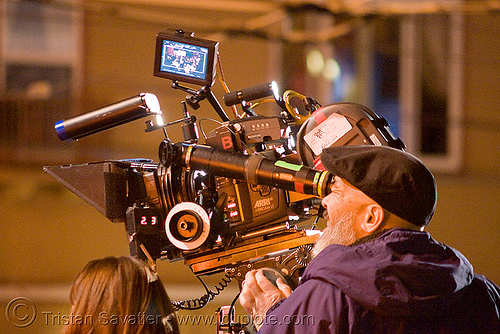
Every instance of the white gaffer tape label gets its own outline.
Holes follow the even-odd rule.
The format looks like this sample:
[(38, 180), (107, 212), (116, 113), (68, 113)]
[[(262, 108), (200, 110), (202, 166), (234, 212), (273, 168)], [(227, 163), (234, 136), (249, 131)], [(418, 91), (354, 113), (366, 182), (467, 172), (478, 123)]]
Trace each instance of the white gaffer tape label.
[(333, 113), (325, 120), (318, 125), (311, 131), (304, 136), (305, 141), (313, 151), (315, 155), (320, 155), (323, 149), (332, 145), (340, 138), (353, 128), (345, 117), (339, 114)]

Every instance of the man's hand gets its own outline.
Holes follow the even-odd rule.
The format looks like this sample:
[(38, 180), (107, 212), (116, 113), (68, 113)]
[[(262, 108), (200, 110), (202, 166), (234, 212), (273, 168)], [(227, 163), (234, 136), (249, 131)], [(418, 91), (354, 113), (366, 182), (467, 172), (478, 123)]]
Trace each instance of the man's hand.
[(243, 282), (239, 298), (240, 303), (245, 310), (250, 313), (253, 319), (255, 327), (259, 330), (262, 325), (267, 312), (273, 305), (282, 299), (287, 297), (292, 293), (292, 289), (280, 278), (276, 279), (277, 287), (270, 281), (266, 278), (262, 270), (252, 270), (247, 273)]

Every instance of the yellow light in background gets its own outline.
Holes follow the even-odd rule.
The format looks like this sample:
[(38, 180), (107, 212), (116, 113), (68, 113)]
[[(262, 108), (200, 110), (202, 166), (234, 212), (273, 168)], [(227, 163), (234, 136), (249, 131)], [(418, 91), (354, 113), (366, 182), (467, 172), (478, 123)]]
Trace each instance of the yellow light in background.
[(324, 78), (330, 81), (334, 81), (335, 80), (340, 76), (341, 72), (340, 66), (336, 60), (332, 58), (330, 58), (326, 60), (325, 65), (323, 70), (323, 74)]
[(307, 69), (310, 74), (314, 76), (317, 76), (321, 74), (324, 68), (324, 61), (322, 53), (318, 50), (316, 49), (310, 51), (307, 56), (306, 62), (307, 66)]

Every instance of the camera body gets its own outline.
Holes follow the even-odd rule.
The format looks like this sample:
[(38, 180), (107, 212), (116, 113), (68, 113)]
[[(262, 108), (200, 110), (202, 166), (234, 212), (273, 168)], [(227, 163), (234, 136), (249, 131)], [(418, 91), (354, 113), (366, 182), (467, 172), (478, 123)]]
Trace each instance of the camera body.
[[(313, 239), (290, 224), (290, 216), (294, 215), (294, 221), (298, 222), (310, 219), (315, 206), (319, 204), (318, 198), (311, 196), (299, 196), (294, 188), (286, 189), (275, 187), (273, 181), (282, 184), (282, 180), (258, 182), (256, 173), (275, 174), (280, 164), (286, 164), (285, 172), (280, 174), (306, 185), (322, 178), (323, 189), (327, 187), (331, 175), (325, 171), (317, 171), (285, 160), (291, 156), (283, 153), (289, 141), (282, 136), (289, 126), (282, 117), (266, 117), (256, 116), (226, 123), (210, 132), (204, 145), (183, 142), (174, 144), (165, 139), (159, 146), (160, 163), (130, 161), (106, 162), (113, 165), (116, 175), (108, 175), (107, 190), (107, 217), (116, 222), (125, 222), (127, 229), (131, 255), (143, 258), (176, 260), (184, 259), (197, 275), (225, 270), (232, 265), (239, 265), (242, 260), (234, 260), (249, 248), (259, 248), (267, 244), (282, 247), (283, 242), (303, 238), (309, 244)], [(293, 177), (291, 168), (308, 170), (313, 174), (303, 177)], [(300, 198), (300, 210), (290, 211), (294, 196)], [(217, 259), (216, 265), (209, 264), (203, 259)], [(113, 208), (108, 203), (116, 203), (118, 207)], [(222, 254), (230, 254), (224, 261)], [(123, 203), (127, 203), (125, 207), (120, 207)], [(256, 150), (249, 155), (249, 150)]]

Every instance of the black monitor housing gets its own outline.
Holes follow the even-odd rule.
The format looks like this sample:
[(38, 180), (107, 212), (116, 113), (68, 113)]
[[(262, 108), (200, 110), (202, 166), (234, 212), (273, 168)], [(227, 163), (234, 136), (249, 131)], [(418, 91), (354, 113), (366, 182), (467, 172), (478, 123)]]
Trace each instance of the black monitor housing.
[(218, 42), (193, 37), (194, 34), (181, 30), (175, 30), (171, 29), (157, 33), (154, 72), (154, 76), (160, 77), (192, 84), (211, 87), (214, 83), (216, 70), (216, 57), (218, 50)]

